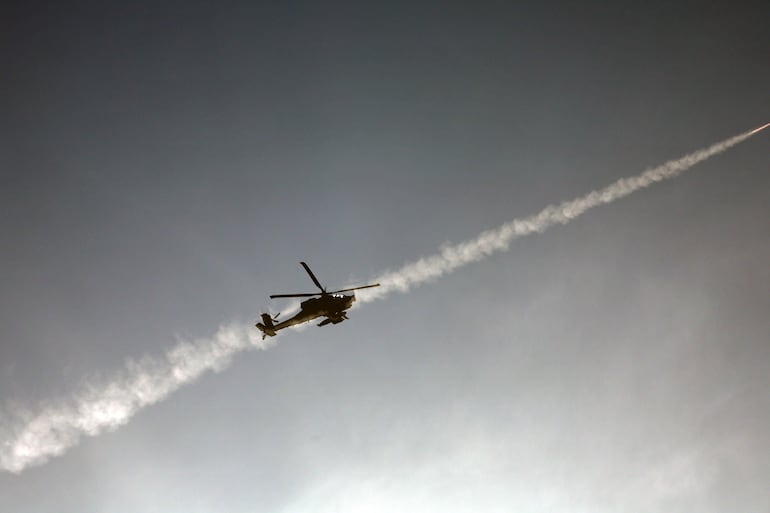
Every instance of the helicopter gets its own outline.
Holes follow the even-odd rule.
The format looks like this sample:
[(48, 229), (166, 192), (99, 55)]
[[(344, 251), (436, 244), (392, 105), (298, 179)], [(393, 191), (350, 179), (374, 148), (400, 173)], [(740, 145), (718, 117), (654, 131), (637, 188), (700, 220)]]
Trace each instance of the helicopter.
[(261, 314), (262, 322), (258, 322), (256, 326), (262, 333), (263, 340), (268, 336), (275, 336), (277, 331), (295, 325), (305, 323), (320, 317), (326, 317), (317, 325), (321, 327), (331, 324), (337, 324), (348, 319), (346, 311), (350, 308), (355, 300), (355, 294), (346, 295), (341, 293), (380, 286), (379, 283), (327, 292), (305, 262), (299, 262), (303, 267), (313, 282), (321, 291), (317, 293), (279, 294), (270, 295), (270, 299), (308, 297), (311, 298), (301, 302), (299, 312), (290, 318), (275, 324), (280, 313), (273, 316), (266, 313)]

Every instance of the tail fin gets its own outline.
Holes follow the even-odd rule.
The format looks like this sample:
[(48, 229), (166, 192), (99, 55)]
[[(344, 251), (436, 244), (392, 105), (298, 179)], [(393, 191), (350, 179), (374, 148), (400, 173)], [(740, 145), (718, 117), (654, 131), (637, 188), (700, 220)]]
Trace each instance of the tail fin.
[(263, 313), (261, 316), (263, 323), (257, 323), (256, 326), (263, 334), (262, 338), (263, 340), (268, 336), (275, 336), (276, 334), (274, 329), (273, 320), (269, 314)]
[(261, 315), (262, 321), (266, 327), (271, 328), (273, 327), (273, 319), (269, 314), (265, 313), (264, 313), (262, 314)]

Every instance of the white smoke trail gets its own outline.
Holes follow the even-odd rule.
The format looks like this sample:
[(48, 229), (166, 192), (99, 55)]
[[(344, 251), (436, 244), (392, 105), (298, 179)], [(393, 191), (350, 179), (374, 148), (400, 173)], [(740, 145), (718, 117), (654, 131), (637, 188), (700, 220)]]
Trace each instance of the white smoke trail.
[[(275, 339), (261, 340), (261, 334), (251, 326), (234, 324), (220, 328), (213, 337), (192, 342), (182, 342), (167, 352), (163, 358), (145, 358), (138, 361), (129, 361), (122, 373), (103, 385), (91, 385), (74, 394), (72, 398), (33, 414), (15, 409), (14, 422), (0, 419), (0, 470), (18, 473), (31, 465), (40, 464), (76, 445), (83, 435), (94, 436), (105, 431), (113, 430), (126, 423), (142, 408), (160, 401), (185, 384), (191, 383), (208, 370), (219, 371), (227, 366), (235, 354), (249, 349), (269, 349)], [(649, 170), (635, 177), (621, 179), (609, 186), (574, 200), (547, 207), (536, 215), (511, 221), (496, 229), (484, 232), (472, 240), (443, 247), (439, 253), (406, 265), (399, 270), (385, 273), (377, 279), (382, 287), (358, 291), (359, 304), (383, 298), (394, 292), (406, 292), (413, 286), (435, 279), (468, 263), (480, 260), (495, 252), (507, 250), (512, 239), (544, 230), (555, 224), (565, 224), (591, 208), (614, 201), (659, 181), (675, 177), (696, 164), (728, 149), (770, 125), (768, 124)]]
[(406, 292), (412, 287), (438, 278), (469, 263), (481, 260), (494, 253), (507, 250), (512, 240), (532, 233), (541, 232), (554, 225), (568, 223), (588, 210), (617, 200), (660, 181), (676, 177), (693, 166), (747, 139), (770, 125), (769, 123), (758, 128), (733, 137), (646, 171), (636, 176), (621, 179), (602, 189), (596, 190), (576, 199), (548, 206), (537, 214), (509, 221), (498, 228), (486, 231), (474, 238), (454, 245), (445, 245), (438, 253), (407, 264), (395, 271), (387, 272), (374, 279), (382, 285), (377, 288), (362, 290), (356, 293), (359, 304), (383, 298), (394, 292)]
[(45, 463), (49, 457), (61, 454), (77, 443), (82, 435), (94, 436), (102, 432), (113, 430), (129, 421), (138, 410), (162, 400), (182, 386), (196, 380), (200, 375), (209, 370), (219, 371), (226, 367), (234, 354), (249, 349), (266, 349), (273, 345), (270, 340), (262, 341), (256, 328), (235, 324), (221, 327), (213, 337), (192, 342), (181, 342), (167, 352), (162, 359), (146, 357), (138, 361), (128, 361), (122, 374), (114, 377), (106, 385), (87, 385), (70, 399), (49, 407), (35, 415), (16, 410), (16, 426), (3, 426), (0, 450), (0, 468), (17, 474), (30, 465)]

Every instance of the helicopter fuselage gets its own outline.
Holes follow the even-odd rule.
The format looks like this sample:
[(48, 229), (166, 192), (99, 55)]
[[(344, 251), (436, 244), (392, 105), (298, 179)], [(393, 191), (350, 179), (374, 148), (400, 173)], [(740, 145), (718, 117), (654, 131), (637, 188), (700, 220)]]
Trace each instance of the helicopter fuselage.
[(320, 292), (310, 293), (284, 294), (273, 294), (269, 298), (290, 298), (307, 297), (311, 298), (300, 302), (300, 311), (287, 320), (274, 324), (278, 316), (272, 316), (266, 313), (261, 314), (262, 322), (255, 325), (263, 333), (263, 339), (268, 336), (275, 336), (278, 330), (295, 325), (304, 323), (320, 317), (326, 317), (317, 326), (324, 326), (331, 323), (337, 324), (347, 319), (346, 311), (350, 308), (356, 299), (354, 294), (347, 295), (340, 293), (380, 286), (379, 283), (341, 289), (329, 292), (323, 287), (305, 262), (300, 263)]
[(301, 310), (298, 315), (304, 314), (313, 315), (313, 318), (320, 316), (329, 316), (334, 314), (351, 308), (353, 303), (356, 299), (354, 294), (349, 295), (339, 294), (328, 294), (315, 298), (311, 298), (301, 302), (300, 306)]
[(300, 310), (296, 315), (277, 324), (273, 324), (273, 319), (267, 314), (262, 315), (263, 322), (256, 325), (263, 334), (263, 338), (266, 336), (275, 336), (275, 332), (288, 327), (308, 322), (321, 317), (326, 317), (318, 326), (324, 326), (330, 324), (337, 324), (347, 319), (346, 310), (352, 307), (353, 302), (356, 300), (355, 295), (333, 294), (327, 294), (315, 298), (311, 298), (301, 302), (300, 306)]

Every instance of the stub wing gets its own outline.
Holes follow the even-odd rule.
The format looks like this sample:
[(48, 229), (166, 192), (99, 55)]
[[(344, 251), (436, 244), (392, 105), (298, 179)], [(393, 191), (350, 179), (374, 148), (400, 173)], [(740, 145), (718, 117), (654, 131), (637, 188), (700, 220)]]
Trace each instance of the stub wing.
[(325, 319), (320, 322), (317, 326), (321, 327), (325, 326), (329, 324), (338, 324), (342, 322), (348, 318), (346, 312), (342, 311), (343, 312), (338, 312), (326, 317)]

